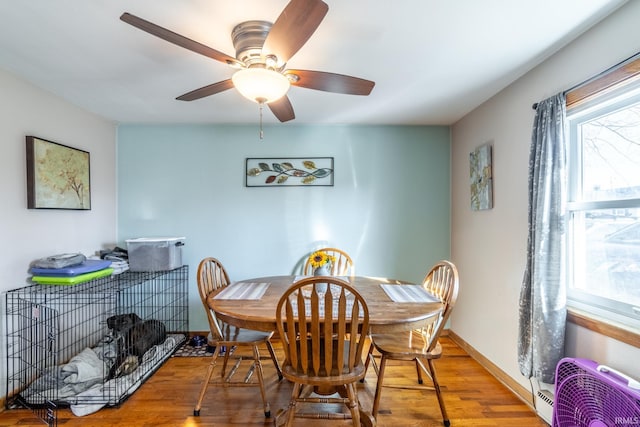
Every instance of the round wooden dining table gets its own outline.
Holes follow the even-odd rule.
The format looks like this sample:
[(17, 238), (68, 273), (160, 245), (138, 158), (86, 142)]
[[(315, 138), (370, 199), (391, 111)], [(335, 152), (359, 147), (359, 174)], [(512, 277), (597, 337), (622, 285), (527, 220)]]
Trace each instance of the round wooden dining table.
[[(224, 288), (209, 295), (207, 302), (219, 319), (233, 326), (263, 331), (272, 331), (276, 329), (276, 310), (279, 299), (296, 280), (307, 276), (288, 275), (254, 278), (233, 283)], [(383, 286), (410, 286), (406, 288), (389, 289), (399, 291), (410, 290), (414, 293), (421, 290), (417, 285), (388, 278), (357, 276), (339, 276), (361, 294), (366, 301), (369, 311), (370, 331), (377, 333), (391, 333), (404, 330), (411, 330), (433, 320), (435, 314), (442, 310), (442, 304), (433, 297), (411, 298), (397, 302), (393, 300)], [(256, 295), (246, 291), (252, 286), (258, 291)], [(391, 292), (402, 295), (409, 292)], [(241, 286), (245, 288), (232, 288)]]

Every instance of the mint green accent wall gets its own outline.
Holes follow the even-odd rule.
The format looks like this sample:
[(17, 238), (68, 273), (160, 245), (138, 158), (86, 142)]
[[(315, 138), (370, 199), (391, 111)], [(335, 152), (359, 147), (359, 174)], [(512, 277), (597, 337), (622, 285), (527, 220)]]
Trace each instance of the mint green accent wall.
[[(419, 282), (432, 264), (450, 255), (450, 130), (442, 126), (331, 126), (279, 124), (264, 127), (264, 140), (259, 139), (258, 126), (166, 125), (121, 125), (118, 130), (118, 241), (123, 246), (126, 239), (137, 237), (186, 236), (182, 260), (190, 266), (190, 330), (206, 330), (207, 326), (195, 283), (198, 262), (204, 257), (214, 256), (223, 262), (232, 280), (296, 273), (308, 252), (323, 246), (341, 247), (353, 257), (358, 275), (385, 276)], [(250, 158), (315, 157), (334, 157), (334, 187), (245, 187), (245, 159)]]

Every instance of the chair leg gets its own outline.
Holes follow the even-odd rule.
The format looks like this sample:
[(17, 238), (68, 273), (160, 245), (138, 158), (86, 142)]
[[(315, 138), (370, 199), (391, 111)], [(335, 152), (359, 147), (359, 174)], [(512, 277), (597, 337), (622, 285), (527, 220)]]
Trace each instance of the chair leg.
[(367, 412), (362, 409), (362, 405), (360, 405), (360, 421), (361, 427), (374, 427), (378, 426), (376, 421), (371, 414)]
[(221, 373), (221, 377), (224, 377), (225, 375), (228, 364), (230, 353), (230, 346), (224, 346), (225, 348), (225, 350), (223, 358), (223, 364)]
[(383, 380), (386, 363), (386, 358), (383, 353), (378, 369), (378, 378), (374, 397), (374, 401), (372, 409), (372, 414), (375, 419), (377, 419), (377, 415), (379, 408), (380, 398), (381, 392), (383, 385)]
[(434, 386), (443, 418), (443, 425), (446, 427), (450, 427), (450, 421), (447, 414), (443, 398), (441, 394), (441, 390), (436, 376), (435, 368), (433, 364), (433, 360), (429, 359), (427, 360), (430, 373)]
[[(370, 346), (365, 365), (365, 375), (368, 368), (367, 367), (369, 363), (373, 366), (376, 376), (379, 374), (379, 368), (377, 363), (376, 362), (375, 356), (373, 353), (375, 349), (373, 345)], [(364, 376), (363, 379), (359, 381), (364, 383)]]
[(294, 383), (293, 386), (291, 397), (288, 407), (287, 412), (288, 410), (287, 416), (286, 427), (293, 426), (295, 416), (297, 400), (301, 392), (302, 384), (298, 383)]
[(267, 340), (266, 345), (272, 359), (277, 372), (278, 377), (279, 381), (283, 379), (283, 375), (282, 373), (280, 364), (278, 360), (272, 344), (271, 341)]
[(420, 364), (416, 358), (415, 363), (416, 370), (417, 372), (418, 384), (423, 384), (422, 370), (420, 366)]
[(348, 407), (351, 413), (352, 423), (354, 427), (360, 427), (360, 414), (359, 405), (355, 383), (346, 384), (346, 388), (348, 399)]
[(254, 365), (256, 369), (258, 378), (259, 386), (263, 403), (264, 413), (266, 418), (270, 418), (271, 414), (269, 402), (267, 400), (264, 383), (264, 379), (262, 366), (260, 358), (259, 350), (257, 345), (252, 346), (254, 358)]
[(201, 405), (215, 367), (220, 350), (220, 345), (217, 345), (215, 349), (204, 380), (194, 412), (194, 416), (199, 416), (200, 414)]
[[(359, 382), (364, 383), (367, 371), (371, 360), (373, 356), (373, 352), (374, 348), (373, 344), (370, 340), (368, 350), (366, 354), (366, 358), (364, 362), (364, 365), (365, 375)], [(374, 366), (375, 368), (375, 364), (374, 362)]]

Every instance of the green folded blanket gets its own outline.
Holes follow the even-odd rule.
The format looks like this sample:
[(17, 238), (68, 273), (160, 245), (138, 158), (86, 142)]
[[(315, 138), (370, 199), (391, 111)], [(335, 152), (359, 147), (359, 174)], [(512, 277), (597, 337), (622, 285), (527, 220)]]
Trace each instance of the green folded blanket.
[(85, 282), (91, 280), (111, 275), (113, 272), (113, 268), (105, 268), (97, 271), (75, 276), (32, 276), (31, 280), (36, 283), (40, 284), (61, 285), (73, 285)]

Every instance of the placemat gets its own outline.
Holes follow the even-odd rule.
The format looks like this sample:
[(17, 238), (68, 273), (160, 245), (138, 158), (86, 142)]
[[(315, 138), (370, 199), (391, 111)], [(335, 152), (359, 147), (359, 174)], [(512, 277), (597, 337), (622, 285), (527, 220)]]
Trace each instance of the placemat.
[(380, 284), (380, 285), (388, 296), (395, 302), (403, 303), (410, 302), (440, 302), (440, 300), (430, 294), (420, 285), (400, 285), (384, 284)]
[(216, 299), (245, 300), (258, 300), (263, 296), (270, 284), (267, 282), (260, 283), (252, 282), (237, 282), (229, 285), (222, 291), (213, 298)]

